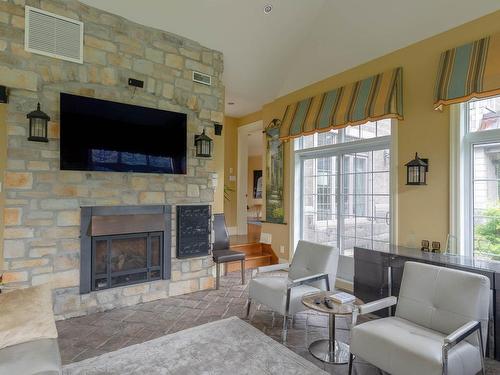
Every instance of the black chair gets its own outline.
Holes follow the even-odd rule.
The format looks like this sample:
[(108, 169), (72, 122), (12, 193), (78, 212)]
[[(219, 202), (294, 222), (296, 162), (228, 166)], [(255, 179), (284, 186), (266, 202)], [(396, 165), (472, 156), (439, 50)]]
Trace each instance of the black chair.
[[(216, 265), (216, 289), (219, 289), (220, 277), (220, 264), (238, 261), (241, 261), (241, 267), (242, 285), (245, 285), (245, 254), (241, 252), (230, 250), (229, 243), (229, 237), (225, 223), (224, 214), (214, 214), (214, 238), (213, 251), (212, 253), (214, 261)], [(226, 274), (227, 272), (227, 264), (226, 266)]]

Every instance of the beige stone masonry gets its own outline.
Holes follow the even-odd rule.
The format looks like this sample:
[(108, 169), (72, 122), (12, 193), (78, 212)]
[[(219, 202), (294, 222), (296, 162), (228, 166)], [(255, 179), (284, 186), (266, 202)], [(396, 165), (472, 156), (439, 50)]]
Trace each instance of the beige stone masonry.
[[(18, 287), (48, 283), (54, 288), (54, 311), (59, 319), (153, 300), (213, 287), (213, 263), (210, 256), (181, 261), (175, 258), (175, 206), (179, 204), (212, 204), (214, 195), (215, 166), (212, 161), (195, 158), (193, 137), (205, 128), (209, 136), (213, 137), (213, 121), (223, 122), (224, 88), (222, 83), (223, 61), (221, 53), (202, 46), (195, 42), (170, 33), (146, 27), (72, 0), (0, 0), (0, 85), (8, 86), (10, 95), (7, 106), (8, 158), (5, 178), (4, 281)], [(62, 92), (124, 103), (186, 113), (188, 121), (187, 154), (187, 175), (172, 175), (63, 171), (59, 167), (59, 147), (60, 129), (59, 96)], [(172, 204), (172, 279), (118, 288), (79, 295), (80, 268), (80, 206), (141, 205), (144, 204)], [(79, 64), (26, 52), (24, 48), (24, 3), (64, 16), (84, 22), (84, 64)], [(49, 143), (29, 142), (26, 114), (34, 109), (38, 101), (51, 118), (48, 130)], [(192, 83), (192, 70), (213, 74), (212, 87)], [(145, 80), (145, 88), (133, 94), (127, 83), (129, 77)]]

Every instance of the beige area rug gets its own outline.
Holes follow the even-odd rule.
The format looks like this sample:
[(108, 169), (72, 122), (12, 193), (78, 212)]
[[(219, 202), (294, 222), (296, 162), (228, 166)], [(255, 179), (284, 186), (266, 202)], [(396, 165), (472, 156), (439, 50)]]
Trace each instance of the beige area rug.
[(130, 374), (145, 374), (152, 375), (157, 374), (204, 375), (215, 374), (232, 375), (285, 374), (289, 375), (328, 374), (321, 369), (240, 319), (234, 317), (213, 322), (168, 335), (143, 343), (124, 348), (116, 351), (65, 366), (63, 370), (63, 375)]

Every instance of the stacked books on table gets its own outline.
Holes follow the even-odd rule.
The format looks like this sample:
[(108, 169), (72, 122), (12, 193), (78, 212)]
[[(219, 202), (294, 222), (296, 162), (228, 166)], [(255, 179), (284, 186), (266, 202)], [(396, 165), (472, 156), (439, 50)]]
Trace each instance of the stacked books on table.
[(340, 292), (338, 293), (332, 294), (330, 297), (331, 300), (337, 303), (341, 304), (353, 302), (357, 299), (356, 298), (355, 296), (345, 292)]

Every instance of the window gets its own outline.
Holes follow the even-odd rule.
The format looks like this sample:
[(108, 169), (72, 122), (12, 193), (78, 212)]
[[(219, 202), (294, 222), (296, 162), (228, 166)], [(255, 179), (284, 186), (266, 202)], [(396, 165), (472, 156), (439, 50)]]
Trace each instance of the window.
[(482, 259), (500, 260), (500, 104), (500, 97), (495, 97), (482, 100), (471, 101), (461, 106), (462, 128), (459, 135), (462, 139), (458, 162), (461, 172), (460, 179), (464, 187), (461, 193), (461, 200), (465, 217), (460, 223), (461, 227), (458, 233), (463, 233), (461, 237), (464, 244), (464, 254)]
[(390, 170), (391, 120), (382, 120), (353, 127), (305, 136), (295, 140), (294, 148), (297, 161), (297, 173), (300, 177), (296, 190), (300, 196), (298, 202), (296, 223), (299, 227), (298, 234), (301, 239), (337, 246), (343, 255), (352, 255), (354, 246), (371, 247), (376, 249), (387, 248), (391, 240), (391, 201), (390, 188), (391, 174)]

